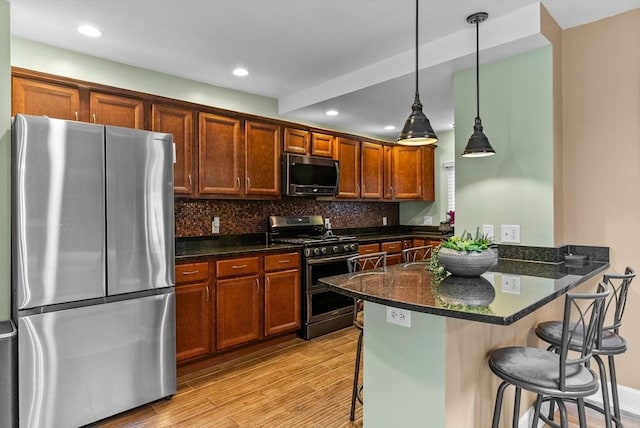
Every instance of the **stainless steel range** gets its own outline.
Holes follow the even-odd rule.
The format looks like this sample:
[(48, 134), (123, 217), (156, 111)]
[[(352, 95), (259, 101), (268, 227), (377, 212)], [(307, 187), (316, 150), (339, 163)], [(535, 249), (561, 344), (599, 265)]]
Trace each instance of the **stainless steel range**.
[(270, 216), (269, 221), (269, 233), (271, 242), (297, 244), (303, 246), (302, 284), (303, 288), (302, 299), (302, 316), (303, 324), (299, 333), (302, 338), (309, 339), (352, 325), (354, 303), (353, 299), (335, 292), (318, 283), (319, 278), (341, 274), (348, 272), (346, 260), (350, 257), (358, 254), (358, 242), (354, 236), (338, 236), (325, 229), (322, 216)]

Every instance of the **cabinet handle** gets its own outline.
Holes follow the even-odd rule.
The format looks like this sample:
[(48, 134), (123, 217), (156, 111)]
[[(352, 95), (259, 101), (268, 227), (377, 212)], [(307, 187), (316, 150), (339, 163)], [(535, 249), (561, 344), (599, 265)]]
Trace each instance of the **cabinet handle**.
[(288, 263), (291, 261), (289, 259), (285, 260), (280, 260), (277, 262), (281, 264)]
[(78, 121), (78, 113), (76, 110), (75, 115), (75, 121)]
[(96, 122), (96, 114), (95, 113), (93, 114), (92, 115), (94, 125)]
[(191, 189), (192, 185), (192, 175), (190, 174), (188, 174), (189, 186)]
[(248, 177), (246, 177), (246, 188), (247, 190), (251, 188), (250, 183), (250, 178)]
[(394, 190), (392, 186), (390, 188), (391, 197), (394, 197)]
[(265, 290), (268, 294), (269, 290), (270, 283), (270, 279), (268, 276), (266, 279)]
[(356, 185), (356, 193), (359, 194), (360, 192), (360, 186), (358, 185)]
[(206, 302), (208, 303), (210, 300), (210, 294), (209, 287), (208, 285), (205, 287), (206, 291)]
[(422, 187), (420, 184), (418, 187), (418, 191), (419, 195), (422, 195)]
[(234, 265), (233, 264), (232, 269), (240, 269), (245, 268), (248, 266), (245, 264), (241, 265)]
[(240, 177), (237, 177), (237, 188), (240, 189)]
[(190, 271), (182, 272), (182, 275), (191, 275), (199, 273), (199, 270), (194, 270), (196, 271)]
[(256, 279), (256, 292), (258, 295), (260, 286), (259, 282), (259, 280), (257, 277)]

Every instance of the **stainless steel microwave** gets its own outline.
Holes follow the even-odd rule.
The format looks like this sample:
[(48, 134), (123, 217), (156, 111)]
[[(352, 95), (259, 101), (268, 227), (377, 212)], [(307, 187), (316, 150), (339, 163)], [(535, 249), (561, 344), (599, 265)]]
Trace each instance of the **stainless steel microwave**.
[(282, 154), (281, 165), (282, 194), (290, 196), (334, 196), (338, 193), (339, 179), (339, 161), (328, 158), (290, 154)]

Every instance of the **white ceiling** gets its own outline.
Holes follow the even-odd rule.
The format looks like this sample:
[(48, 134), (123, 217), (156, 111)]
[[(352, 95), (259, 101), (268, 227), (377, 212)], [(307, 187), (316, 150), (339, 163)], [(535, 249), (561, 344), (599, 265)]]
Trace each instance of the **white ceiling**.
[[(394, 140), (410, 111), (415, 87), (415, 2), (411, 0), (56, 0), (8, 0), (10, 4), (11, 35), (82, 53), (211, 84), (278, 99), (280, 115), (291, 120), (314, 123), (324, 127)], [(479, 11), (489, 12), (489, 19), (480, 25), (480, 62), (491, 61), (547, 44), (539, 29), (539, 0), (420, 0), (420, 92), (425, 111), (437, 132), (451, 129), (453, 118), (452, 72), (475, 64), (475, 26), (466, 23), (466, 16)], [(543, 4), (561, 26), (567, 28), (640, 7), (640, 0), (542, 0)], [(104, 35), (97, 39), (86, 38), (76, 31), (77, 25), (93, 23)], [(247, 67), (250, 75), (238, 79), (230, 73), (237, 66)], [(337, 109), (341, 115), (328, 117), (324, 113), (329, 108)], [(396, 131), (384, 131), (384, 125), (396, 125)]]

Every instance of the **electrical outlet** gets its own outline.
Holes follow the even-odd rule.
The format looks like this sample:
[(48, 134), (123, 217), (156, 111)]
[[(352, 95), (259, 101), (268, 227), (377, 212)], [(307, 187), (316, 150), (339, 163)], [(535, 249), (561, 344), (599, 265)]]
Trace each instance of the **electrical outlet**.
[(329, 218), (325, 218), (324, 221), (324, 225), (327, 230), (331, 229), (331, 222)]
[(220, 222), (220, 220), (218, 216), (215, 216), (213, 220), (212, 221), (212, 234), (219, 234)]
[(483, 235), (487, 237), (489, 240), (494, 241), (495, 237), (494, 230), (494, 226), (491, 224), (483, 224), (482, 227)]
[(423, 216), (423, 225), (431, 225), (433, 224), (433, 220), (432, 216)]
[(382, 224), (383, 226), (387, 225), (387, 218), (388, 217), (384, 216), (382, 218)]
[(520, 294), (520, 275), (506, 274), (502, 274), (502, 279), (501, 288), (503, 292), (514, 294)]
[(405, 327), (411, 327), (411, 313), (409, 310), (401, 309), (393, 307), (386, 307), (386, 321), (389, 323), (396, 324)]
[(501, 243), (520, 243), (520, 225), (501, 225)]

